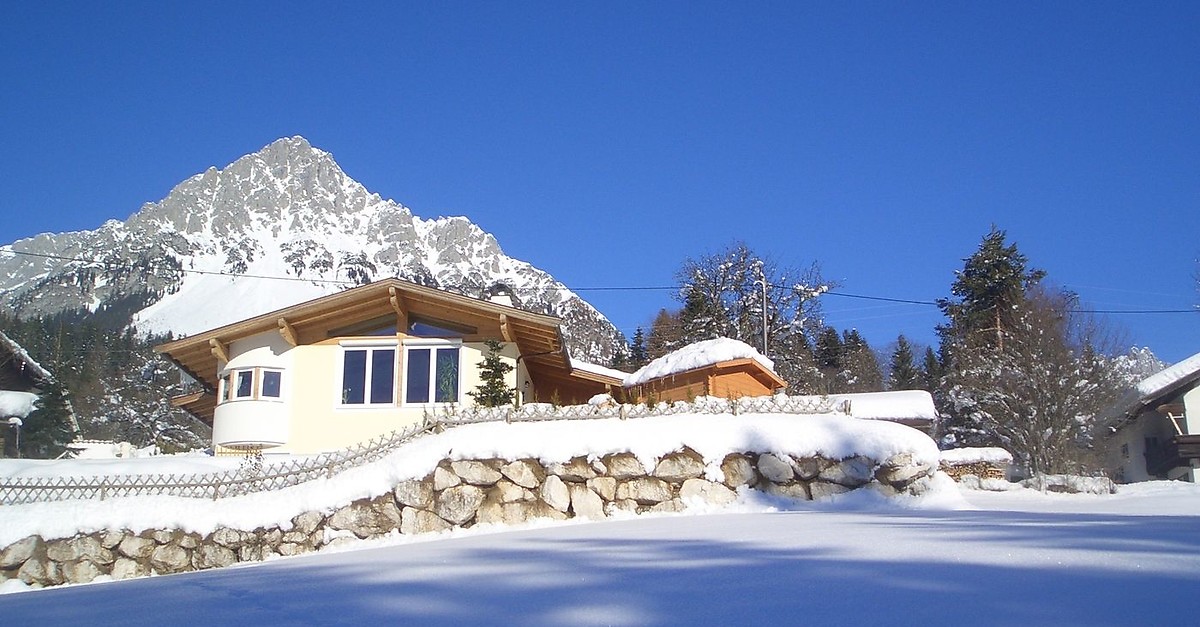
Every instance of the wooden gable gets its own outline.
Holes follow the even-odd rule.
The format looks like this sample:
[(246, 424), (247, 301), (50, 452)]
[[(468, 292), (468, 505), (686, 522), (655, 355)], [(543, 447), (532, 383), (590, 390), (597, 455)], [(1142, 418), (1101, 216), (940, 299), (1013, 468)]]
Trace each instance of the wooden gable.
[[(155, 350), (165, 355), (204, 387), (204, 394), (181, 397), (175, 401), (177, 405), (211, 422), (215, 399), (208, 399), (217, 387), (219, 369), (230, 359), (229, 346), (235, 341), (268, 332), (278, 332), (286, 342), (294, 346), (318, 343), (337, 337), (362, 333), (391, 321), (397, 329), (407, 330), (411, 322), (452, 329), (467, 343), (493, 339), (515, 343), (536, 387), (558, 375), (572, 382), (569, 360), (563, 342), (558, 318), (394, 279), (387, 279), (329, 295), (157, 346)], [(574, 398), (590, 389), (585, 379), (574, 382), (567, 395)]]

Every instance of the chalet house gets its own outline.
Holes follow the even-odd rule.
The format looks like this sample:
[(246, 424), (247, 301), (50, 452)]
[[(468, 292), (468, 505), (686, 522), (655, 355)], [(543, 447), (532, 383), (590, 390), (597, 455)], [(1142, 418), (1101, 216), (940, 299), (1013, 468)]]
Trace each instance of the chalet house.
[(470, 394), (481, 382), (479, 366), (487, 354), (487, 340), (502, 342), (501, 358), (515, 369), (507, 375), (522, 399), (576, 404), (620, 386), (620, 378), (607, 369), (574, 367), (564, 344), (558, 318), (517, 309), (504, 297), (486, 301), (388, 278), (177, 340), (155, 347), (200, 384), (200, 391), (173, 399), (173, 403), (212, 425), (215, 448), (307, 454), (339, 449), (422, 422), (427, 412), (474, 404)]
[(1106, 446), (1107, 465), (1118, 482), (1134, 482), (1158, 479), (1182, 480), (1195, 482), (1200, 476), (1200, 365), (1199, 353), (1141, 381), (1110, 412), (1110, 432)]
[(33, 411), (38, 393), (42, 392), (46, 386), (53, 382), (53, 376), (28, 355), (24, 349), (0, 331), (0, 438), (3, 442), (3, 457), (16, 457), (21, 422)]

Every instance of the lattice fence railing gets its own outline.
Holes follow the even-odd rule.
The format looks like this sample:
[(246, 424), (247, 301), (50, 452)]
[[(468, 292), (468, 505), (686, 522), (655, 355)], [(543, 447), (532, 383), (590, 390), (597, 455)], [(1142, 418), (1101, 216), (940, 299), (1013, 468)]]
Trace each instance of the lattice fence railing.
[(263, 465), (261, 458), (248, 457), (238, 469), (211, 473), (155, 475), (110, 475), (86, 477), (0, 478), (0, 505), (142, 496), (171, 496), (213, 500), (291, 487), (320, 478), (329, 478), (341, 472), (378, 460), (417, 438), (446, 428), (488, 422), (524, 422), (602, 419), (631, 419), (682, 414), (732, 414), (763, 413), (814, 414), (849, 411), (847, 407), (825, 397), (778, 396), (735, 399), (703, 398), (693, 402), (660, 403), (656, 405), (585, 405), (558, 407), (546, 404), (528, 404), (518, 408), (456, 408), (427, 415), (423, 423), (373, 439), (350, 448), (300, 459), (292, 459)]

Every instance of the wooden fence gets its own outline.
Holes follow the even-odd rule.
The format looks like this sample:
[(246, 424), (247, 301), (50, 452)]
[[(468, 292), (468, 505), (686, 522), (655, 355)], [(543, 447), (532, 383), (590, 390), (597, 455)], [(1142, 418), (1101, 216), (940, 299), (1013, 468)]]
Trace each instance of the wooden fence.
[(212, 500), (286, 488), (320, 478), (328, 478), (346, 470), (378, 460), (417, 438), (457, 426), (489, 422), (531, 422), (561, 420), (626, 419), (686, 414), (731, 414), (762, 413), (815, 414), (847, 411), (844, 406), (835, 404), (825, 397), (779, 396), (735, 399), (731, 400), (707, 398), (691, 402), (661, 403), (655, 406), (610, 404), (557, 407), (546, 404), (528, 404), (518, 408), (452, 408), (428, 414), (423, 423), (373, 439), (350, 448), (309, 457), (274, 462), (264, 466), (261, 456), (247, 456), (238, 469), (221, 472), (178, 475), (112, 475), (81, 477), (50, 477), (0, 478), (0, 505), (17, 505), (30, 503), (146, 496), (170, 496)]

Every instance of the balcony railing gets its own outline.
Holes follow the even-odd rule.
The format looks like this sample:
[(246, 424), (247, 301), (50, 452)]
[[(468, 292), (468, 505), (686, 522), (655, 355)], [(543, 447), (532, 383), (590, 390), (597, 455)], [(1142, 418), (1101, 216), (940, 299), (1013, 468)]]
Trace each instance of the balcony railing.
[(1157, 448), (1147, 448), (1145, 455), (1147, 470), (1151, 475), (1165, 475), (1170, 469), (1178, 467), (1187, 467), (1192, 465), (1193, 460), (1200, 460), (1200, 434), (1175, 435)]

